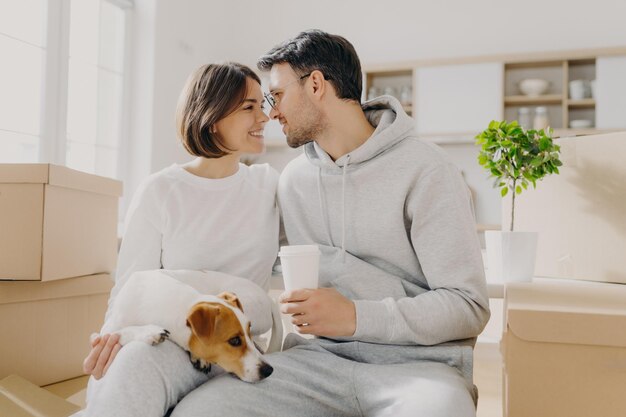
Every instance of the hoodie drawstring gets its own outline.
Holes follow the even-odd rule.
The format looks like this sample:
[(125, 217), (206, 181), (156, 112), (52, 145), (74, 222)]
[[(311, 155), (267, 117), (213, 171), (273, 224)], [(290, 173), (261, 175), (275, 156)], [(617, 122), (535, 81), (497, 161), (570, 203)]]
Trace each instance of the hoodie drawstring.
[[(342, 168), (342, 215), (341, 220), (342, 224), (341, 237), (342, 262), (345, 262), (345, 235), (346, 231), (345, 212), (346, 176), (347, 170), (350, 160), (350, 156), (349, 153), (346, 157), (346, 161)], [(329, 246), (334, 246), (332, 240), (328, 215), (321, 185), (321, 167), (318, 166), (317, 185), (320, 210), (326, 231)]]
[(346, 174), (350, 159), (349, 153), (346, 157), (346, 160), (343, 166), (342, 179), (342, 262), (346, 263), (345, 262), (345, 205), (346, 183)]
[(317, 183), (318, 193), (320, 208), (321, 215), (323, 220), (327, 235), (328, 243), (329, 246), (333, 246), (332, 240), (330, 232), (330, 228), (328, 216), (324, 199), (322, 192), (321, 185), (321, 167), (318, 167)]

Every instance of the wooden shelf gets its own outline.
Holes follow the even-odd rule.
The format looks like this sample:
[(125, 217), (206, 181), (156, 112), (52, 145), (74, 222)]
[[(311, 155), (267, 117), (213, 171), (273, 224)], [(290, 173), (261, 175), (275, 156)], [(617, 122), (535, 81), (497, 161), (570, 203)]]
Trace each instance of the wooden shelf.
[(561, 60), (552, 60), (548, 61), (528, 61), (524, 62), (524, 61), (508, 63), (505, 63), (506, 69), (535, 68), (555, 67), (559, 67), (563, 64)]
[(477, 222), (476, 227), (477, 232), (494, 231), (501, 231), (503, 227), (499, 224), (484, 224), (478, 223)]
[(422, 140), (440, 145), (474, 145), (477, 132), (456, 132), (454, 133), (419, 133), (418, 136)]
[(547, 95), (533, 96), (519, 95), (509, 96), (504, 97), (505, 105), (509, 106), (514, 105), (527, 105), (550, 104), (561, 104), (564, 97), (560, 94), (545, 94)]
[(571, 99), (567, 101), (567, 105), (571, 108), (591, 108), (595, 107), (596, 103), (595, 99), (591, 98), (587, 99), (583, 99), (573, 100)]
[[(475, 144), (475, 136), (480, 132), (471, 132), (466, 132), (434, 133), (423, 132), (418, 134), (419, 138), (426, 141), (441, 145), (446, 145)], [(554, 133), (552, 138), (557, 138), (579, 136), (601, 134), (612, 133), (622, 131), (625, 129), (599, 129), (593, 127), (589, 128), (582, 128), (578, 129), (568, 128), (553, 128)]]
[(413, 72), (413, 68), (398, 68), (400, 69), (377, 70), (371, 70), (366, 72), (371, 77), (385, 77), (408, 76), (412, 76)]
[[(525, 125), (531, 125), (537, 107), (547, 107), (549, 125), (557, 130), (559, 136), (572, 136), (580, 134), (601, 133), (596, 128), (576, 129), (567, 128), (572, 120), (582, 119), (597, 123), (598, 106), (594, 98), (575, 100), (569, 97), (570, 82), (576, 80), (590, 81), (607, 76), (596, 71), (598, 58), (626, 56), (626, 47), (617, 47), (525, 54), (497, 55), (414, 61), (371, 66), (365, 70), (364, 97), (368, 94), (371, 87), (381, 90), (390, 87), (398, 90), (406, 86), (412, 86), (413, 106), (403, 106), (405, 111), (416, 119), (419, 136), (438, 144), (471, 144), (477, 132), (462, 132), (474, 125), (471, 119), (488, 121), (493, 119), (514, 120), (520, 118), (519, 107), (530, 107), (530, 122), (524, 121)], [(524, 79), (542, 79), (550, 83), (546, 94), (536, 96), (523, 95), (519, 87)], [(449, 82), (451, 74), (464, 74), (467, 79), (465, 84), (456, 85), (456, 79), (466, 79), (458, 77)], [(623, 125), (618, 115), (613, 115), (615, 125)], [(481, 89), (473, 88), (478, 84), (482, 85)], [(603, 104), (602, 113), (608, 112)], [(486, 111), (474, 111), (480, 108)], [(601, 97), (603, 103), (607, 100)]]
[(625, 129), (600, 129), (591, 127), (589, 128), (580, 128), (576, 129), (572, 128), (564, 129), (554, 129), (553, 138), (559, 138), (579, 136), (592, 135), (612, 133), (622, 131)]

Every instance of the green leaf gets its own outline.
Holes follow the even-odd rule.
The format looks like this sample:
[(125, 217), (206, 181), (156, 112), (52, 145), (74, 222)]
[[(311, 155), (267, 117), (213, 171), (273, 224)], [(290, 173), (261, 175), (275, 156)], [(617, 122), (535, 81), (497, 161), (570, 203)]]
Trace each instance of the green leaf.
[[(530, 183), (536, 188), (536, 181), (552, 173), (559, 173), (558, 167), (563, 165), (559, 158), (560, 146), (554, 143), (551, 137), (553, 132), (551, 128), (543, 130), (524, 129), (515, 121), (509, 122), (505, 120), (500, 121), (492, 120), (488, 128), (476, 135), (476, 142), (480, 150), (477, 156), (478, 163), (491, 173), (495, 178), (494, 187), (496, 183), (501, 189), (502, 196), (506, 195), (509, 189), (513, 192), (518, 193), (528, 188)], [(518, 181), (515, 187), (507, 185), (511, 182)]]
[(550, 141), (549, 139), (544, 137), (545, 138), (540, 139), (539, 144), (539, 148), (541, 151), (545, 151), (549, 149), (550, 147)]
[(522, 173), (523, 177), (530, 181), (532, 181), (534, 178), (531, 173), (527, 170), (523, 170)]

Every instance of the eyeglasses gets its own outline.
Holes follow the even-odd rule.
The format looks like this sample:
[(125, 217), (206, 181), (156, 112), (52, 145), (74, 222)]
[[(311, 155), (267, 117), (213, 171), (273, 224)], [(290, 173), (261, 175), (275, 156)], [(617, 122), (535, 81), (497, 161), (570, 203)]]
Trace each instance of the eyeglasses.
[(279, 98), (275, 96), (276, 92), (276, 90), (283, 90), (283, 91), (289, 86), (311, 75), (311, 73), (307, 73), (309, 74), (304, 75), (293, 81), (286, 84), (286, 85), (279, 89), (275, 89), (271, 91), (268, 93), (264, 93), (264, 97), (265, 99), (271, 107), (272, 109), (277, 110), (277, 106), (279, 105)]

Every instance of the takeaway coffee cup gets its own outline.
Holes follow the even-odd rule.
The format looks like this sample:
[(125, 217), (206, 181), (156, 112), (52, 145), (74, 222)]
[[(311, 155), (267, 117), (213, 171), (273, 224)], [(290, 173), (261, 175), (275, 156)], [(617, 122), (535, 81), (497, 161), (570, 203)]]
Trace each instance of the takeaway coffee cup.
[(317, 288), (318, 284), (319, 264), (320, 252), (317, 245), (295, 245), (291, 246), (282, 246), (278, 255), (280, 258), (285, 289), (287, 291), (304, 288)]

